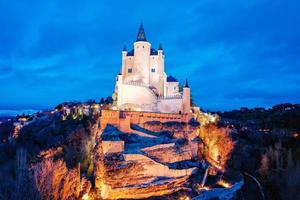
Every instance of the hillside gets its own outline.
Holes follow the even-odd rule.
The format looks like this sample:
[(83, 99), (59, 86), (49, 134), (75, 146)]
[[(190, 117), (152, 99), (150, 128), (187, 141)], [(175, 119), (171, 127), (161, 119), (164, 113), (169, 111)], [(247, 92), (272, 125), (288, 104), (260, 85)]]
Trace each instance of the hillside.
[[(218, 113), (220, 117), (206, 113), (194, 111), (195, 118), (187, 123), (172, 121), (167, 122), (151, 121), (130, 125), (130, 128), (122, 126), (112, 125), (101, 127), (101, 111), (108, 108), (109, 104), (99, 106), (92, 101), (88, 104), (74, 103), (66, 103), (59, 105), (52, 111), (20, 116), (0, 124), (1, 141), (0, 146), (1, 153), (0, 166), (0, 199), (54, 199), (103, 198), (127, 198), (174, 199), (183, 198), (208, 199), (224, 195), (231, 199), (261, 199), (263, 194), (267, 199), (292, 199), (297, 196), (298, 180), (289, 179), (290, 174), (297, 175), (299, 171), (300, 152), (298, 123), (299, 119), (299, 105), (286, 104), (275, 106), (271, 109), (243, 109), (230, 112)], [(262, 191), (259, 187), (251, 176), (255, 177), (261, 184)], [(287, 189), (289, 194), (284, 194)]]
[[(234, 130), (236, 139), (238, 142), (235, 149), (232, 154), (230, 164), (234, 168), (253, 175), (261, 182), (265, 195), (267, 199), (296, 199), (300, 198), (298, 191), (300, 184), (300, 179), (290, 179), (290, 176), (297, 177), (300, 173), (300, 105), (287, 103), (274, 106), (270, 109), (258, 108), (251, 109), (245, 108), (228, 112), (218, 113), (221, 117), (222, 121), (222, 126), (231, 126)], [(243, 190), (246, 195), (256, 199), (261, 197), (254, 195), (258, 188), (253, 184), (253, 180), (246, 180), (246, 184)]]

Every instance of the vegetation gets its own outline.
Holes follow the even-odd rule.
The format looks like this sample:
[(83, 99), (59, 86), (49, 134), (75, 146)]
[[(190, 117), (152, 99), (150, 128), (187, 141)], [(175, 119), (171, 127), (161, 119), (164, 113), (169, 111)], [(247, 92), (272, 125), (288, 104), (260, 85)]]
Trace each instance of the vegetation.
[(287, 199), (285, 200), (299, 199), (300, 197), (299, 191), (300, 185), (300, 178), (299, 180), (300, 172), (300, 159), (293, 154), (293, 152), (300, 152), (300, 147), (294, 150), (290, 147), (285, 147), (279, 142), (272, 147), (269, 147), (266, 153), (262, 155), (261, 161), (261, 165), (259, 169), (259, 174), (263, 183), (267, 190), (266, 189), (267, 194), (270, 199)]
[[(5, 184), (0, 184), (0, 199), (75, 199), (83, 195), (82, 191), (88, 191), (91, 186), (90, 182), (93, 180), (93, 162), (91, 156), (95, 141), (95, 136), (98, 126), (96, 119), (94, 115), (83, 116), (75, 119), (69, 115), (64, 121), (59, 113), (54, 113), (41, 116), (37, 118), (29, 124), (25, 126), (20, 130), (19, 137), (15, 139), (9, 139), (10, 135), (10, 123), (4, 124), (7, 126), (2, 130), (9, 130), (2, 133), (3, 140), (0, 144), (1, 155), (0, 164), (0, 182)], [(16, 195), (18, 194), (29, 194), (27, 195)]]
[[(220, 113), (223, 126), (229, 126), (234, 128), (236, 144), (228, 163), (230, 167), (252, 175), (258, 179), (262, 185), (266, 198), (274, 200), (289, 199), (300, 199), (299, 194), (300, 181), (299, 177), (300, 149), (300, 136), (299, 132), (300, 128), (300, 104), (280, 104), (269, 109), (259, 108), (249, 109), (243, 108), (229, 112)], [(255, 196), (255, 192), (251, 192), (246, 188), (251, 188), (250, 181), (246, 180), (246, 184), (243, 191), (245, 196), (250, 199), (261, 198), (260, 196)]]
[(224, 119), (229, 119), (238, 121), (242, 123), (252, 123), (262, 128), (266, 128), (270, 129), (279, 128), (291, 130), (292, 129), (296, 129), (300, 130), (300, 125), (299, 121), (300, 117), (300, 104), (294, 104), (286, 103), (282, 104), (276, 105), (269, 109), (259, 108), (247, 109), (249, 108), (241, 108), (240, 110), (236, 110), (227, 112), (219, 113)]
[(56, 200), (60, 199), (62, 200), (73, 199), (77, 199), (81, 196), (86, 192), (90, 190), (91, 186), (90, 182), (85, 178), (81, 178), (80, 173), (80, 167), (73, 169), (69, 170), (66, 166), (65, 162), (61, 159), (54, 161), (51, 159), (46, 159), (41, 162), (33, 164), (30, 169), (30, 173), (31, 173), (34, 180), (35, 185), (40, 195), (41, 199), (48, 200)]

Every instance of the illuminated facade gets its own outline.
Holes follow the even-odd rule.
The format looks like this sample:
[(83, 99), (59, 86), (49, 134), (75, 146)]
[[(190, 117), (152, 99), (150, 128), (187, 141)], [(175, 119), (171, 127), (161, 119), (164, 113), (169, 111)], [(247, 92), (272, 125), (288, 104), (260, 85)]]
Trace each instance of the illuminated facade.
[(119, 75), (117, 76), (114, 97), (116, 107), (120, 110), (142, 111), (168, 113), (190, 113), (190, 89), (186, 81), (186, 83), (182, 90), (180, 90), (179, 82), (172, 76), (167, 77), (165, 72), (164, 57), (164, 52), (160, 44), (158, 49), (151, 48), (151, 44), (147, 41), (143, 26), (141, 24), (137, 37), (136, 42), (134, 42), (134, 47), (131, 51), (127, 51), (125, 47), (122, 52), (122, 66)]

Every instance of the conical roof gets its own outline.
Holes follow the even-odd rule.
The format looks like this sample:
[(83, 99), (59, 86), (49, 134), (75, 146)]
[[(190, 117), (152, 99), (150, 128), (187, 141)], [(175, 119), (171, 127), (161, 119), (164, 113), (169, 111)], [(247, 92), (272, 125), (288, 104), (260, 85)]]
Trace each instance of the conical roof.
[(147, 41), (144, 29), (143, 24), (141, 24), (139, 30), (136, 41)]

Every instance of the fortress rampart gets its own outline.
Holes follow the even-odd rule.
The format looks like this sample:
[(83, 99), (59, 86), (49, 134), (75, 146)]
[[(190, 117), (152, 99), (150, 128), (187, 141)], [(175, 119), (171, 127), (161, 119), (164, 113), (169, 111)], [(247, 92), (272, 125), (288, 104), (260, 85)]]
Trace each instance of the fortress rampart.
[(130, 124), (142, 124), (149, 121), (159, 121), (163, 123), (169, 121), (186, 122), (186, 123), (191, 119), (191, 115), (187, 114), (162, 113), (148, 112), (130, 111), (108, 110), (102, 110), (99, 118), (101, 129), (105, 128), (107, 124), (111, 124), (121, 129), (119, 130), (130, 130)]

